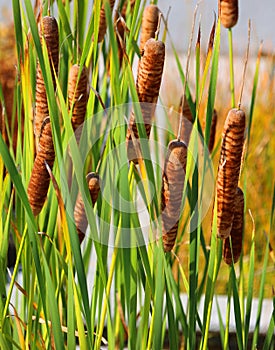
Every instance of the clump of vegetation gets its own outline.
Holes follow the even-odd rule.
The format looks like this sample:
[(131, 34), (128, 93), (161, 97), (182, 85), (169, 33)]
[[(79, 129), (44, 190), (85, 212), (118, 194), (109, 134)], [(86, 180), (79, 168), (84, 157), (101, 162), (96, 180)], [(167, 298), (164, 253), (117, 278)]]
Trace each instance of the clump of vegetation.
[[(187, 65), (183, 67), (169, 30), (171, 24), (154, 1), (151, 5), (140, 1), (94, 1), (92, 9), (86, 1), (59, 0), (33, 6), (30, 0), (13, 0), (14, 37), (10, 29), (8, 42), (0, 40), (1, 52), (15, 58), (16, 71), (1, 57), (0, 78), (0, 97), (2, 117), (0, 141), (0, 186), (1, 190), (0, 251), (0, 348), (75, 349), (78, 343), (81, 349), (119, 348), (157, 349), (168, 348), (207, 349), (210, 345), (212, 307), (219, 292), (227, 294), (226, 314), (224, 319), (218, 300), (219, 335), (221, 348), (229, 349), (230, 314), (234, 313), (237, 346), (241, 349), (255, 348), (261, 340), (264, 350), (274, 347), (275, 309), (270, 314), (265, 335), (260, 337), (264, 297), (273, 297), (274, 255), (272, 249), (275, 204), (274, 167), (270, 149), (259, 160), (259, 173), (270, 181), (267, 193), (263, 190), (270, 206), (265, 213), (264, 231), (248, 209), (254, 204), (249, 185), (252, 174), (250, 158), (261, 136), (253, 129), (253, 122), (263, 122), (260, 106), (255, 103), (261, 57), (261, 48), (254, 69), (253, 88), (246, 113), (235, 104), (234, 62), (232, 30), (238, 19), (238, 1), (219, 1), (219, 17), (212, 26), (206, 59), (202, 60), (200, 27), (193, 57), (191, 38), (187, 57)], [(229, 77), (231, 108), (226, 119), (227, 111), (214, 108), (217, 104), (220, 44), (220, 32), (229, 29)], [(183, 90), (174, 99), (181, 106), (173, 111), (161, 105), (160, 87), (163, 82), (164, 60), (175, 59)], [(7, 270), (9, 243), (13, 239), (17, 258), (12, 271)], [(251, 320), (253, 297), (258, 297), (257, 320)], [(189, 60), (194, 60), (196, 73), (192, 83), (189, 74)], [(167, 55), (164, 43), (169, 40), (174, 54)], [(264, 170), (266, 164), (270, 167), (267, 175)], [(260, 207), (264, 198), (257, 197)], [(244, 89), (247, 76), (243, 74)], [(133, 73), (137, 64), (137, 78)], [(254, 328), (251, 340), (250, 326)]]

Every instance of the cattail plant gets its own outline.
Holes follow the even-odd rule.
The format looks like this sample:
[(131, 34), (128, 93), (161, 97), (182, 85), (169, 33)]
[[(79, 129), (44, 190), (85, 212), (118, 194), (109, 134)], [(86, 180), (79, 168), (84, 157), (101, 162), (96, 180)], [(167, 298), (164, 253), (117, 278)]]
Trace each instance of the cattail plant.
[[(88, 226), (88, 223), (85, 211), (83, 199), (81, 194), (79, 191), (77, 198), (74, 211), (74, 217), (77, 231), (80, 243), (82, 242), (85, 236), (85, 233)], [(96, 202), (99, 194), (100, 189), (100, 185), (99, 178), (98, 174), (91, 172), (86, 176), (87, 184), (88, 182), (88, 187), (91, 198), (92, 203), (94, 206)]]
[[(242, 248), (243, 231), (244, 209), (244, 198), (243, 191), (238, 187), (235, 195), (234, 210), (234, 217), (231, 231), (230, 232), (230, 236), (223, 241), (223, 258), (226, 263), (231, 266), (232, 262), (236, 263), (240, 256)], [(230, 243), (230, 238), (231, 236), (231, 246)], [(233, 252), (233, 257), (231, 256)], [(231, 249), (232, 246), (232, 251)]]
[[(101, 8), (100, 11), (99, 27), (98, 38), (98, 43), (102, 42), (102, 39), (103, 41), (107, 29), (106, 16), (104, 2), (104, 0)], [(111, 11), (112, 11), (115, 3), (115, 0), (109, 0), (109, 3)], [(94, 36), (93, 39), (94, 41)]]
[[(146, 131), (147, 138), (149, 138), (151, 127), (151, 122), (155, 109), (155, 105), (158, 98), (162, 75), (165, 56), (165, 46), (163, 42), (154, 39), (150, 39), (145, 43), (144, 51), (139, 64), (138, 75), (136, 85), (138, 98), (141, 105), (141, 109)], [(131, 114), (127, 136), (128, 158), (136, 163), (138, 158), (137, 151), (134, 144), (133, 145), (132, 133), (137, 140), (139, 136), (134, 113)]]
[(245, 126), (245, 113), (240, 109), (234, 109), (236, 108), (230, 110), (227, 116), (224, 127), (222, 144), (217, 179), (217, 224), (218, 236), (223, 239), (229, 237), (232, 227), (234, 212), (234, 207), (236, 192), (238, 185), (240, 170), (243, 149)]
[(187, 160), (187, 147), (184, 142), (177, 140), (172, 140), (169, 144), (162, 177), (161, 203), (162, 217), (162, 236), (164, 251), (167, 252), (171, 251), (174, 245), (176, 238), (178, 229), (178, 225), (180, 217), (180, 212), (182, 200)]
[[(52, 77), (55, 90), (56, 84), (54, 74), (54, 70), (58, 75), (59, 53), (59, 40), (58, 27), (57, 22), (55, 18), (50, 16), (46, 16), (42, 18), (39, 28), (40, 37), (42, 42), (42, 36), (45, 40), (46, 44), (49, 58), (51, 66)], [(42, 73), (39, 61), (37, 65), (36, 88), (35, 115), (34, 124), (34, 131), (36, 139), (36, 145), (38, 146), (39, 139), (40, 135), (41, 127), (44, 120), (49, 114), (46, 90)]]
[(208, 145), (208, 149), (210, 154), (212, 153), (214, 147), (216, 134), (217, 117), (218, 117), (216, 109), (215, 108), (213, 112), (212, 119), (210, 129), (210, 133)]
[(42, 124), (40, 135), (38, 148), (32, 171), (30, 180), (27, 191), (29, 202), (33, 212), (34, 216), (37, 216), (41, 211), (47, 196), (48, 189), (50, 181), (50, 176), (47, 170), (45, 162), (52, 169), (54, 163), (55, 155), (54, 147), (53, 143), (51, 126), (49, 117), (47, 117)]
[(83, 124), (85, 118), (88, 95), (87, 87), (88, 79), (87, 70), (85, 66), (82, 69), (80, 74), (80, 66), (76, 64), (71, 67), (69, 74), (68, 85), (68, 97), (69, 109), (71, 113), (72, 117), (72, 126), (75, 131), (79, 126)]
[(236, 24), (238, 20), (238, 0), (219, 0), (219, 13), (221, 22), (225, 28), (231, 28), (236, 25)]
[(144, 49), (146, 42), (151, 38), (155, 38), (157, 29), (158, 29), (159, 17), (160, 12), (158, 7), (155, 5), (148, 5), (145, 9), (143, 14), (142, 21), (141, 31), (140, 44), (140, 51), (142, 52)]

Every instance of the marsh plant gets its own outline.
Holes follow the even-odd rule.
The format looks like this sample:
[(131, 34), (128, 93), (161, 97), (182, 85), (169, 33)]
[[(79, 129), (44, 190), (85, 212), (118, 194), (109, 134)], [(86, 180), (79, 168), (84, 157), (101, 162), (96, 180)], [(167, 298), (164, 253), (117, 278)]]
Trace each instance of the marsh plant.
[[(233, 27), (238, 21), (238, 2), (221, 0), (218, 8), (221, 13), (215, 18), (204, 55), (201, 43), (201, 31), (196, 15), (199, 5), (194, 10), (193, 26), (184, 30), (190, 34), (189, 48), (184, 60), (178, 53), (169, 30), (173, 20), (159, 8), (157, 2), (135, 1), (37, 1), (33, 7), (31, 0), (12, 0), (14, 43), (16, 55), (16, 74), (12, 75), (13, 88), (8, 96), (2, 77), (0, 92), (1, 109), (0, 164), (1, 211), (0, 230), (0, 349), (75, 349), (78, 344), (81, 349), (122, 349), (126, 347), (130, 349), (208, 349), (211, 330), (212, 306), (217, 302), (220, 347), (228, 350), (230, 339), (230, 315), (234, 315), (236, 341), (239, 349), (258, 348), (264, 293), (271, 297), (274, 280), (274, 263), (270, 238), (274, 228), (275, 188), (270, 193), (269, 230), (264, 233), (253, 224), (253, 215), (249, 216), (248, 156), (253, 139), (252, 126), (261, 55), (261, 49), (254, 68), (253, 87), (249, 101), (242, 101), (242, 92), (246, 87), (247, 50), (243, 66), (244, 71), (240, 96), (236, 95), (234, 82)], [(229, 30), (228, 93), (231, 104), (229, 112), (214, 109), (220, 92), (217, 87), (220, 55), (220, 33)], [(175, 60), (182, 87), (172, 106), (162, 105), (162, 88), (166, 60)], [(274, 346), (275, 309), (270, 313), (261, 347), (266, 350)], [(12, 268), (8, 268), (8, 248), (12, 240), (17, 257)], [(258, 298), (257, 320), (251, 319), (254, 296)], [(227, 303), (221, 307), (216, 297), (219, 292), (227, 294)], [(264, 242), (258, 259), (256, 235)], [(254, 278), (257, 271), (261, 271), (260, 283), (255, 287)], [(223, 289), (216, 287), (221, 275), (225, 276)], [(273, 269), (273, 278), (266, 278), (269, 266)], [(195, 74), (189, 74), (191, 66), (195, 66)], [(198, 33), (195, 45), (193, 39), (196, 29)], [(222, 134), (217, 123), (224, 125)], [(168, 53), (167, 42), (172, 49)]]

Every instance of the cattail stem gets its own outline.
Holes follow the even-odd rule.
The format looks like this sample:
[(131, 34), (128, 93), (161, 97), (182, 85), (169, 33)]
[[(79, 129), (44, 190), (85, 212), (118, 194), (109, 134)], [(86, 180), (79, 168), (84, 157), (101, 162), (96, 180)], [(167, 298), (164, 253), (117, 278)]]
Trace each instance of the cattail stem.
[(229, 54), (229, 58), (230, 70), (230, 83), (231, 101), (231, 107), (234, 108), (235, 106), (235, 93), (234, 74), (234, 64), (233, 45), (233, 39), (232, 30), (230, 27), (228, 30)]
[(242, 83), (241, 87), (240, 96), (238, 104), (238, 108), (240, 109), (241, 108), (241, 104), (243, 92), (245, 79), (246, 71), (248, 62), (249, 52), (250, 44), (251, 26), (251, 22), (249, 18), (248, 27), (248, 39), (246, 52), (244, 66), (242, 79)]

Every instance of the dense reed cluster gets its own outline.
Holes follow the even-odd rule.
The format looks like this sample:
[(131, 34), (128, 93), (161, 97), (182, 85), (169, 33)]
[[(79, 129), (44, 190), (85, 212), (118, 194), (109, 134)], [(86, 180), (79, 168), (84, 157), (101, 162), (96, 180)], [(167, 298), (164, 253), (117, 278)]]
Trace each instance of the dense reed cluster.
[[(8, 39), (4, 44), (0, 34), (0, 52), (3, 46), (12, 57), (17, 51), (17, 59), (0, 58), (0, 106), (1, 110), (0, 165), (1, 212), (0, 229), (0, 348), (75, 349), (99, 349), (105, 346), (109, 349), (209, 349), (211, 339), (212, 309), (216, 298), (222, 348), (229, 349), (231, 313), (235, 316), (237, 347), (243, 350), (259, 346), (260, 320), (265, 289), (272, 295), (273, 280), (266, 282), (269, 269), (274, 273), (274, 256), (270, 238), (274, 225), (275, 189), (271, 199), (270, 230), (260, 244), (266, 248), (256, 255), (261, 228), (247, 219), (250, 185), (247, 157), (252, 143), (252, 122), (260, 57), (257, 61), (249, 116), (241, 109), (242, 91), (247, 79), (244, 71), (239, 103), (235, 103), (232, 29), (238, 22), (238, 0), (217, 0), (219, 17), (214, 19), (205, 55), (201, 41), (205, 35), (203, 27), (199, 25), (196, 45), (192, 45), (199, 5), (195, 8), (189, 46), (186, 56), (179, 56), (173, 44), (170, 29), (173, 19), (161, 10), (156, 0), (152, 3), (133, 0), (63, 1), (35, 2), (13, 0), (15, 24), (12, 49)], [(229, 60), (228, 99), (232, 102), (221, 101), (218, 84), (221, 32), (227, 30), (230, 50)], [(167, 109), (160, 108), (163, 101), (160, 91), (167, 93), (165, 64), (173, 58), (176, 62), (180, 85)], [(8, 244), (13, 239), (17, 257), (13, 260), (15, 265), (6, 285)], [(274, 345), (274, 314), (271, 309), (270, 317), (263, 348), (268, 349)], [(257, 322), (253, 327), (253, 339), (250, 344), (252, 306), (256, 283), (259, 291)], [(215, 296), (220, 292), (227, 293), (226, 305)], [(255, 259), (262, 260), (261, 273), (256, 273), (260, 263)], [(256, 148), (262, 156), (262, 144)], [(185, 73), (181, 62), (187, 63)], [(174, 79), (175, 71), (167, 73)], [(172, 42), (172, 52), (166, 52)]]

